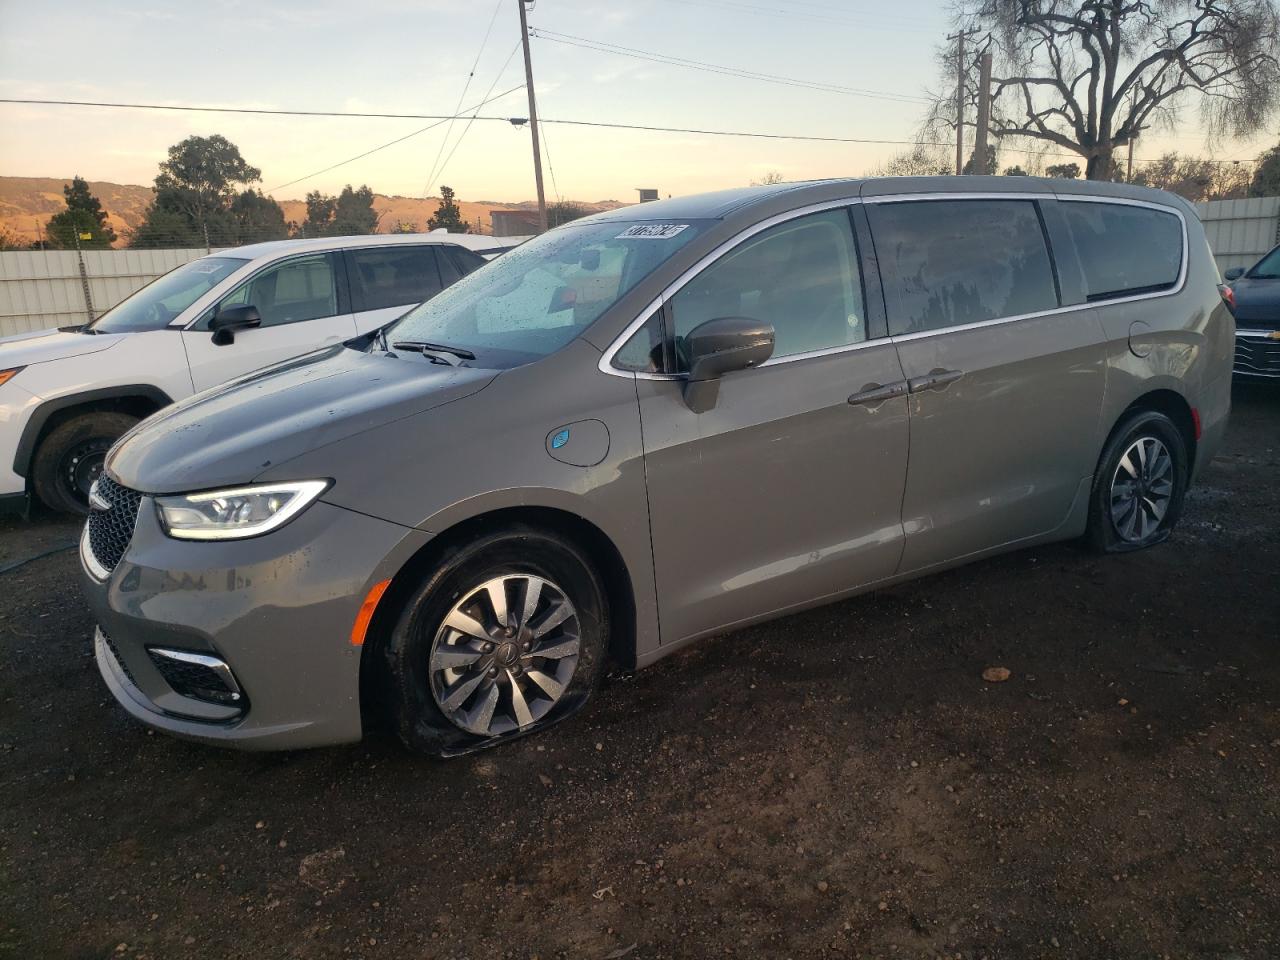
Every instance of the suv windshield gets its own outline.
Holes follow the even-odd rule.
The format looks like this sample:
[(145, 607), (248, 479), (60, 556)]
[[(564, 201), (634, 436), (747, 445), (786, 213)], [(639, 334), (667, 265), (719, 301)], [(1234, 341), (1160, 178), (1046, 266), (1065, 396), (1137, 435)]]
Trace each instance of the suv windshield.
[(1251, 268), (1246, 275), (1249, 279), (1280, 279), (1280, 247), (1277, 247)]
[(533, 361), (556, 351), (578, 335), (637, 284), (700, 232), (701, 224), (688, 222), (630, 222), (611, 221), (565, 225), (511, 250), (404, 315), (386, 333), (387, 342), (426, 342), (475, 352), (485, 366), (506, 367)]
[(96, 333), (123, 333), (155, 330), (164, 328), (199, 297), (250, 261), (245, 259), (228, 257), (204, 257), (185, 264), (158, 278), (109, 310), (91, 324), (89, 329)]

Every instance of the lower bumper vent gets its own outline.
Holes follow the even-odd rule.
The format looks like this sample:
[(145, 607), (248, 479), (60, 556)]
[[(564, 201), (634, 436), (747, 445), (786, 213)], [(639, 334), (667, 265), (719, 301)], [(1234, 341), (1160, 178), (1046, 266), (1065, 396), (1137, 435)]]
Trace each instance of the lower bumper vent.
[(182, 696), (226, 706), (244, 706), (243, 693), (229, 667), (225, 662), (214, 656), (188, 651), (157, 648), (149, 648), (147, 652), (162, 677), (175, 692)]

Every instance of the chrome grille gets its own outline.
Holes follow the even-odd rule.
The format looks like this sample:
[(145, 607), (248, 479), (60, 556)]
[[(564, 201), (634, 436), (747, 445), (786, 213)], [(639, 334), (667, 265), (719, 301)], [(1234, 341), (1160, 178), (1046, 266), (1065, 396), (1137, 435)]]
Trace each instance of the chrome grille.
[(120, 485), (104, 473), (96, 480), (90, 495), (91, 510), (87, 522), (87, 530), (89, 546), (95, 560), (108, 573), (113, 570), (123, 556), (132, 538), (139, 510), (142, 494)]
[(1239, 337), (1236, 339), (1234, 364), (1236, 371), (1242, 373), (1280, 376), (1280, 341), (1260, 338)]

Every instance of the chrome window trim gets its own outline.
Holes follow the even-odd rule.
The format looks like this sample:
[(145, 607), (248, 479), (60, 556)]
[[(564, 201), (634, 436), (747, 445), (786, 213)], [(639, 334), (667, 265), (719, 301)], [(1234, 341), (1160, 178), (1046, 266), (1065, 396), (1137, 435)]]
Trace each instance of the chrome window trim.
[(1181, 264), (1175, 285), (1165, 290), (1063, 306), (1036, 312), (867, 340), (823, 350), (770, 359), (758, 368), (847, 352), (886, 342), (903, 342), (1111, 305), (1128, 303), (1176, 295), (1184, 290), (1189, 268), (1189, 236), (1185, 214), (1176, 207), (1133, 198), (1032, 192), (935, 192), (898, 194), (873, 197), (852, 197), (810, 205), (776, 215), (751, 226), (718, 246), (673, 281), (616, 337), (602, 354), (597, 366), (602, 373), (627, 378), (651, 380), (685, 380), (688, 374), (660, 374), (620, 369), (611, 365), (615, 354), (683, 285), (721, 256), (756, 234), (777, 224), (813, 213), (852, 205), (921, 201), (970, 200), (1056, 200), (1064, 202), (1088, 202), (1143, 207), (1175, 216), (1179, 221), (1182, 238)]

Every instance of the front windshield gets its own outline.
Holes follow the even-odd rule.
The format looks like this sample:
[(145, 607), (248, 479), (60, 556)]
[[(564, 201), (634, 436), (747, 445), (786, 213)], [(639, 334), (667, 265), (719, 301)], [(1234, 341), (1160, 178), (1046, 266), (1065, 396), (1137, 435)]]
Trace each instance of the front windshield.
[(573, 339), (644, 278), (700, 232), (700, 223), (623, 222), (611, 221), (565, 225), (513, 249), (406, 314), (385, 333), (388, 344), (416, 340), (475, 352), (479, 363), (495, 367), (515, 366), (551, 354)]
[(1250, 270), (1247, 275), (1251, 279), (1280, 279), (1280, 247), (1276, 247)]
[(164, 328), (202, 295), (250, 261), (240, 258), (207, 256), (182, 265), (145, 286), (105, 313), (89, 326), (92, 331), (98, 333), (123, 333), (156, 330)]

